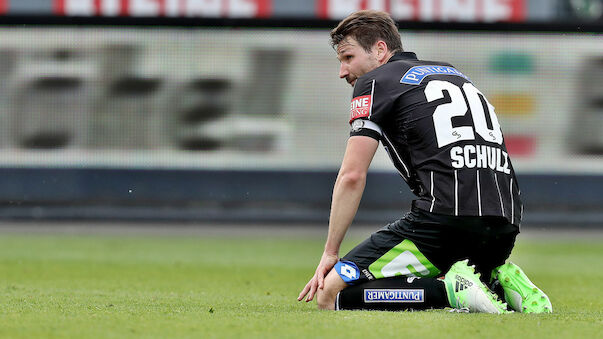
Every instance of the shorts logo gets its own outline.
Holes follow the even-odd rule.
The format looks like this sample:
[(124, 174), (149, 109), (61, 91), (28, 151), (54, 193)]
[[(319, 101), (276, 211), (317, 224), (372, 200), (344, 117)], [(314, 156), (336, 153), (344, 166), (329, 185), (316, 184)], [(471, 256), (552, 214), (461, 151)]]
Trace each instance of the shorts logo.
[(357, 266), (353, 262), (347, 261), (338, 261), (334, 267), (335, 270), (346, 283), (352, 283), (360, 278), (360, 272)]
[(396, 302), (417, 303), (424, 302), (424, 289), (364, 289), (364, 302), (368, 303), (385, 302)]
[(372, 101), (372, 95), (365, 95), (363, 96), (359, 96), (352, 99), (351, 106), (350, 123), (358, 118), (364, 118), (369, 117)]
[(373, 275), (370, 273), (368, 269), (363, 269), (362, 272), (367, 278), (369, 280), (373, 280), (375, 279)]

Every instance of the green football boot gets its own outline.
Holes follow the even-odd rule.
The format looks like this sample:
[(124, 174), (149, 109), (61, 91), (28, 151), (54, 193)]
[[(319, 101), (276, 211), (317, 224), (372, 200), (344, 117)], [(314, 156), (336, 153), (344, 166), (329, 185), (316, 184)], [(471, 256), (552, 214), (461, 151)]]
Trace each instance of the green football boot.
[(444, 281), (450, 306), (458, 310), (467, 310), (471, 312), (493, 313), (495, 314), (510, 313), (507, 310), (507, 305), (502, 302), (498, 299), (497, 295), (490, 291), (480, 279), (479, 273), (475, 273), (474, 266), (468, 266), (468, 260), (464, 260), (455, 263), (445, 275)]
[(518, 312), (525, 313), (553, 313), (552, 305), (547, 295), (530, 281), (526, 274), (522, 271), (520, 267), (511, 262), (498, 266), (492, 272), (492, 278), (497, 279), (504, 291), (504, 298), (511, 308)]

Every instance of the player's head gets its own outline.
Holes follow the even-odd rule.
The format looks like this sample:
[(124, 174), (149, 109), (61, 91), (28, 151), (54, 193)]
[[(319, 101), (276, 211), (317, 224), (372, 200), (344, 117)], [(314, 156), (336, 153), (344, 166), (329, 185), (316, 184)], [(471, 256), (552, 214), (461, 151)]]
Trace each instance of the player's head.
[(395, 22), (387, 13), (373, 10), (366, 10), (353, 13), (341, 21), (330, 33), (332, 47), (336, 50), (337, 56), (341, 63), (339, 77), (344, 79), (353, 86), (358, 77), (370, 71), (387, 62), (393, 54), (403, 50), (399, 33)]

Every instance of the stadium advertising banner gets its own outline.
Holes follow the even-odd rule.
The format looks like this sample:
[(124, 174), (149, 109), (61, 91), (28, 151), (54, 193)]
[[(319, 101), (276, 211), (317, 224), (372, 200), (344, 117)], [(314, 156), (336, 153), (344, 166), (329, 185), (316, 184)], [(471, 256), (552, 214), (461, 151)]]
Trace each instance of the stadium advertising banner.
[(357, 10), (372, 9), (387, 11), (397, 20), (420, 21), (455, 21), (478, 22), (519, 22), (525, 20), (525, 0), (427, 0), (421, 1), (413, 0), (317, 0), (317, 10), (319, 18), (340, 19)]
[(54, 13), (59, 15), (76, 16), (146, 16), (155, 17), (160, 16), (179, 17), (269, 17), (271, 0), (54, 0)]
[[(482, 23), (536, 23), (547, 30), (551, 30), (550, 24), (563, 25), (568, 28), (556, 29), (556, 31), (574, 31), (575, 27), (570, 24), (576, 22), (586, 23), (588, 26), (581, 25), (580, 31), (589, 31), (599, 26), (603, 19), (603, 13), (600, 0), (576, 1), (510, 0), (319, 0), (307, 1), (285, 0), (0, 0), (0, 16), (73, 16), (171, 18), (254, 18), (320, 20), (338, 20), (355, 11), (365, 9), (371, 9), (387, 11), (398, 21), (423, 23), (437, 22)], [(321, 26), (320, 21), (306, 23), (305, 27)], [(288, 26), (288, 20), (279, 24)]]
[[(526, 0), (363, 0), (319, 0), (299, 5), (299, 8), (278, 0), (54, 0), (54, 14), (72, 16), (119, 16), (172, 17), (241, 17), (254, 18), (286, 16), (302, 16), (306, 13), (314, 12), (316, 17), (322, 19), (340, 19), (357, 10), (370, 9), (387, 11), (397, 20), (430, 22), (437, 21), (448, 22), (452, 21), (463, 22), (521, 22), (526, 20)], [(275, 7), (278, 13), (272, 13)]]

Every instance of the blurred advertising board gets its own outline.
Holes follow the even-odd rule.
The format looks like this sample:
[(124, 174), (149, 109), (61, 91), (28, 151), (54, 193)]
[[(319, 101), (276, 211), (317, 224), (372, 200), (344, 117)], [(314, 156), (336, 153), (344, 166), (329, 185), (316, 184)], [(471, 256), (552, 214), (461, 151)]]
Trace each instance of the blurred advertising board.
[[(0, 37), (0, 146), (0, 166), (138, 168), (240, 169), (335, 169), (339, 166), (349, 131), (348, 119), (351, 88), (337, 76), (338, 63), (328, 43), (328, 30), (281, 29), (277, 30), (185, 29), (170, 28), (149, 30), (133, 28), (3, 28)], [(403, 46), (423, 59), (448, 61), (468, 75), (496, 109), (517, 172), (557, 173), (603, 173), (603, 109), (601, 105), (603, 94), (603, 42), (600, 35), (517, 33), (422, 32), (402, 31)], [(374, 169), (387, 171), (392, 168), (385, 153), (379, 151), (373, 164)]]
[[(427, 0), (423, 1), (407, 0), (319, 0), (314, 3), (306, 2), (307, 7), (313, 6), (318, 18), (327, 19), (340, 19), (352, 12), (364, 9), (371, 9), (387, 11), (397, 20), (422, 21), (454, 21), (487, 22), (504, 21), (511, 22), (523, 21), (525, 17), (526, 5), (524, 0)], [(279, 1), (271, 0), (54, 0), (54, 13), (60, 15), (69, 15), (90, 16), (94, 15), (111, 16), (168, 16), (175, 17), (179, 16), (222, 17), (265, 17), (270, 16), (273, 3), (281, 5)], [(294, 10), (292, 5), (285, 1), (282, 7)]]
[(367, 9), (375, 9), (389, 12), (395, 20), (408, 21), (453, 21), (486, 22), (502, 21), (507, 22), (517, 22), (525, 20), (526, 1), (522, 0), (430, 0), (426, 1), (404, 0), (358, 0), (354, 1), (342, 0), (317, 0), (318, 15), (322, 18), (340, 19), (355, 11)]
[(73, 16), (92, 16), (96, 15), (107, 16), (141, 16), (202, 17), (266, 17), (270, 15), (271, 0), (54, 0), (54, 14)]

